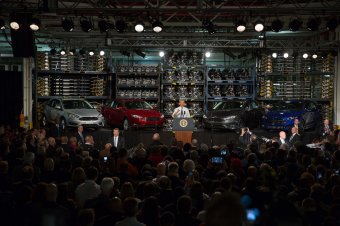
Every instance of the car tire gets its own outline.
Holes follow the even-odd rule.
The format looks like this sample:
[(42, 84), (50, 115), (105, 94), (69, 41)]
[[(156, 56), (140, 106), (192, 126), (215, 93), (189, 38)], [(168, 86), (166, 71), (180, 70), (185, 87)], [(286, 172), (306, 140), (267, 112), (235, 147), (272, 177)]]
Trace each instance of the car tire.
[(47, 127), (48, 124), (47, 119), (45, 115), (43, 115), (41, 119), (41, 127), (43, 127), (43, 128)]
[(125, 118), (123, 122), (123, 130), (125, 131), (129, 130), (130, 127), (128, 119)]

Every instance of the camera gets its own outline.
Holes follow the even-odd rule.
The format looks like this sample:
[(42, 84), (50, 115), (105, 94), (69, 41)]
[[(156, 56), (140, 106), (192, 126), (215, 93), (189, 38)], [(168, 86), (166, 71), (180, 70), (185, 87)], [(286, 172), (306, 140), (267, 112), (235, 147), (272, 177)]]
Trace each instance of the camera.
[(230, 154), (228, 150), (223, 149), (221, 150), (220, 151), (220, 156), (229, 156), (229, 154)]
[(246, 213), (247, 221), (252, 223), (256, 221), (260, 214), (260, 212), (258, 208), (249, 208), (251, 209), (246, 209)]
[(221, 157), (212, 157), (211, 160), (212, 164), (217, 165), (222, 165), (224, 161), (225, 160)]
[(108, 158), (109, 157), (105, 156), (103, 158), (104, 162), (107, 162)]

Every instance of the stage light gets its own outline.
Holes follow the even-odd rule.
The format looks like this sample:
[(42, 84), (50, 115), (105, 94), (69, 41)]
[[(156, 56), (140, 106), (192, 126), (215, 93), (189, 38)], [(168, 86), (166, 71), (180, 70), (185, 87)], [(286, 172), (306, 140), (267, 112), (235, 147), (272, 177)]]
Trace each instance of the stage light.
[(2, 19), (0, 19), (0, 30), (4, 30), (6, 28), (5, 23), (6, 22)]
[(55, 48), (52, 48), (50, 51), (51, 56), (52, 55), (55, 55), (57, 52)]
[(90, 56), (93, 56), (94, 54), (93, 50), (92, 52), (91, 50), (89, 53)]
[(326, 24), (327, 29), (331, 31), (334, 31), (338, 25), (339, 21), (338, 22), (337, 18), (331, 18)]
[(273, 21), (272, 20), (272, 24), (271, 27), (272, 31), (276, 32), (280, 32), (280, 31), (283, 27), (283, 22), (281, 20), (277, 19)]
[(65, 18), (63, 18), (62, 22), (62, 26), (65, 31), (69, 32), (73, 31), (74, 27), (74, 24), (72, 20)]
[(143, 22), (142, 21), (138, 21), (135, 25), (134, 30), (135, 28), (135, 31), (139, 33), (144, 31), (145, 26)]
[(39, 30), (41, 25), (41, 21), (37, 18), (32, 18), (31, 22), (29, 26), (32, 31), (37, 31)]
[(103, 20), (99, 20), (98, 23), (98, 27), (101, 33), (107, 32), (109, 29), (109, 25), (107, 21), (102, 19)]
[(123, 33), (126, 28), (127, 28), (127, 24), (124, 22), (126, 21), (124, 21), (120, 19), (121, 20), (117, 20), (115, 24), (116, 29), (119, 33)]
[(84, 32), (88, 32), (92, 30), (93, 29), (93, 25), (92, 22), (84, 17), (81, 17), (80, 20), (80, 25), (82, 29)]
[(99, 53), (100, 56), (104, 56), (105, 55), (105, 51), (103, 50), (102, 49)]
[(317, 59), (318, 55), (315, 53), (313, 53), (312, 56), (313, 59)]
[(320, 22), (319, 20), (315, 18), (311, 18), (307, 23), (307, 26), (308, 30), (313, 31), (317, 31), (319, 28)]
[(75, 55), (76, 51), (75, 49), (70, 49), (69, 52), (70, 55)]
[(205, 57), (210, 58), (211, 56), (211, 52), (210, 51), (206, 51), (205, 53)]
[(216, 33), (215, 24), (214, 26), (213, 22), (208, 19), (204, 19), (202, 22), (202, 24), (203, 28), (207, 30), (209, 34), (213, 34)]
[(66, 53), (65, 49), (61, 49), (60, 52), (61, 55), (65, 55)]
[(289, 56), (289, 55), (286, 51), (283, 55), (284, 58), (288, 58)]
[(273, 52), (272, 55), (273, 58), (277, 58), (277, 56), (278, 56), (276, 52)]
[(163, 25), (161, 21), (159, 20), (155, 20), (152, 24), (153, 31), (157, 33), (161, 32), (163, 29)]
[(264, 26), (263, 22), (259, 21), (257, 21), (254, 26), (255, 31), (260, 32), (264, 30)]
[(236, 25), (236, 30), (241, 33), (242, 31), (243, 33), (246, 29), (246, 23), (242, 20), (240, 20), (236, 22), (235, 27)]
[(165, 56), (165, 52), (164, 51), (160, 51), (159, 54), (160, 57), (164, 57)]
[(306, 53), (304, 53), (303, 56), (304, 59), (307, 59), (309, 55)]
[(20, 25), (18, 21), (16, 20), (12, 20), (11, 19), (10, 24), (11, 29), (16, 30), (18, 30), (20, 27)]
[(292, 31), (298, 31), (302, 25), (304, 23), (298, 19), (293, 19), (295, 20), (290, 21), (289, 25), (289, 29)]

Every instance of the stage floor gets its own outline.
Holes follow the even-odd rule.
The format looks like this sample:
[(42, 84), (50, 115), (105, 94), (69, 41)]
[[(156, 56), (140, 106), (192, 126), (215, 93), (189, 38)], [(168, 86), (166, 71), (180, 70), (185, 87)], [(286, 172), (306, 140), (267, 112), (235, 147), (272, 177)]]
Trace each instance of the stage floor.
[[(170, 145), (170, 144), (174, 137), (174, 133), (172, 131), (162, 130), (137, 130), (133, 129), (122, 133), (125, 138), (125, 142), (128, 148), (132, 147), (142, 142), (145, 146), (149, 145), (152, 141), (152, 137), (155, 132), (159, 133), (161, 138), (161, 142), (166, 145)], [(232, 131), (214, 131), (201, 129), (193, 132), (193, 138), (196, 138), (200, 144), (204, 143), (210, 146), (213, 145), (218, 145), (227, 144), (231, 142), (231, 141), (238, 142), (239, 135)], [(112, 129), (107, 128), (103, 128), (95, 131), (86, 131), (87, 134), (91, 134), (94, 138), (97, 147), (102, 148), (106, 144), (108, 140), (112, 135)], [(268, 131), (261, 129), (255, 129), (251, 131), (259, 137), (263, 136), (267, 138), (278, 137), (279, 131)], [(309, 131), (304, 133), (303, 140), (304, 144), (310, 143), (316, 135), (314, 131)]]

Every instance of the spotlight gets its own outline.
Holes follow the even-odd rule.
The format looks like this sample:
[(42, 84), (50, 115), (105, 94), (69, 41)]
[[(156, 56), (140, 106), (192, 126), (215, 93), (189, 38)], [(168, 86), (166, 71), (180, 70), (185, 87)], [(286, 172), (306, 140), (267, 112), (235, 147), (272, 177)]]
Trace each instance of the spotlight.
[(73, 31), (74, 27), (74, 24), (72, 20), (65, 18), (62, 20), (62, 26), (65, 31), (69, 32)]
[(139, 49), (137, 49), (133, 51), (137, 54), (137, 55), (142, 57), (143, 58), (147, 57), (146, 56), (146, 54), (142, 51)]
[(80, 55), (85, 55), (86, 51), (84, 49), (80, 49), (79, 52)]
[(91, 50), (89, 53), (90, 56), (93, 56), (94, 54), (93, 50), (92, 52)]
[(255, 31), (260, 32), (264, 30), (264, 26), (263, 22), (259, 21), (256, 22), (254, 27)]
[(60, 52), (61, 55), (65, 55), (66, 53), (65, 49), (61, 49)]
[(75, 55), (76, 51), (75, 49), (70, 49), (69, 51), (69, 55)]
[(52, 55), (55, 55), (57, 52), (55, 48), (52, 48), (50, 51), (51, 56)]
[(104, 56), (105, 55), (105, 51), (103, 50), (102, 49), (99, 53), (100, 56)]
[(338, 25), (339, 22), (338, 22), (337, 18), (331, 18), (326, 24), (327, 29), (331, 31), (334, 31)]
[(313, 59), (317, 59), (318, 55), (315, 53), (313, 53), (312, 56)]
[(318, 19), (314, 18), (310, 19), (307, 23), (307, 28), (311, 31), (317, 31), (319, 29), (320, 21)]
[(5, 21), (2, 19), (0, 19), (0, 30), (4, 30), (6, 28), (5, 25)]
[(283, 22), (281, 20), (277, 19), (273, 21), (272, 20), (272, 24), (271, 27), (272, 31), (276, 32), (280, 32), (280, 31), (283, 27)]
[(32, 18), (31, 22), (29, 26), (32, 31), (37, 31), (39, 30), (41, 25), (41, 21), (37, 18)]
[(127, 24), (124, 22), (126, 21), (124, 21), (120, 19), (121, 20), (116, 21), (115, 28), (116, 26), (116, 30), (120, 33), (123, 33), (126, 28), (127, 28)]
[(242, 20), (240, 20), (236, 22), (235, 27), (236, 25), (236, 30), (241, 33), (242, 32), (244, 32), (246, 28), (246, 23)]
[(303, 56), (304, 59), (307, 59), (309, 55), (306, 53), (304, 53)]
[(158, 20), (155, 20), (152, 24), (153, 31), (157, 33), (161, 32), (163, 29), (163, 25), (161, 21), (157, 19)]
[(286, 51), (283, 55), (284, 58), (288, 58), (289, 56), (289, 55)]
[(272, 55), (273, 58), (277, 58), (277, 53), (275, 52), (273, 52)]
[(84, 32), (88, 32), (92, 30), (93, 29), (93, 25), (92, 22), (84, 17), (81, 17), (80, 20), (80, 25), (82, 29)]
[(145, 26), (143, 22), (142, 21), (138, 21), (135, 25), (135, 31), (139, 33), (144, 31)]
[(202, 24), (203, 28), (207, 30), (209, 34), (213, 34), (216, 33), (215, 24), (214, 26), (213, 22), (208, 19), (204, 19), (202, 22)]
[(211, 58), (211, 53), (212, 52), (209, 51), (205, 52), (205, 57), (209, 58), (210, 56)]
[(107, 21), (103, 20), (99, 20), (98, 23), (98, 27), (101, 33), (107, 32), (109, 29), (109, 25)]
[(165, 53), (164, 51), (160, 51), (159, 54), (160, 57), (164, 57)]
[(10, 24), (11, 29), (16, 30), (18, 30), (20, 27), (20, 25), (18, 21), (16, 20), (11, 20), (9, 24)]
[(303, 22), (297, 19), (293, 19), (295, 20), (290, 21), (289, 25), (289, 29), (292, 31), (298, 31), (302, 25), (303, 23)]

